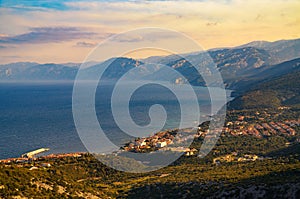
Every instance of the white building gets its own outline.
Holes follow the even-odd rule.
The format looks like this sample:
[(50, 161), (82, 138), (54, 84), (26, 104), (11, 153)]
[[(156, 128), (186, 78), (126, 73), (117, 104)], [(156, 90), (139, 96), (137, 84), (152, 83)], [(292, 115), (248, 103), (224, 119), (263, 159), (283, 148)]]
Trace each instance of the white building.
[(166, 141), (162, 141), (164, 142), (158, 142), (156, 143), (156, 147), (161, 148), (167, 146), (167, 145)]
[(142, 146), (146, 146), (147, 144), (146, 139), (142, 139), (140, 140), (135, 142), (135, 145), (141, 147)]

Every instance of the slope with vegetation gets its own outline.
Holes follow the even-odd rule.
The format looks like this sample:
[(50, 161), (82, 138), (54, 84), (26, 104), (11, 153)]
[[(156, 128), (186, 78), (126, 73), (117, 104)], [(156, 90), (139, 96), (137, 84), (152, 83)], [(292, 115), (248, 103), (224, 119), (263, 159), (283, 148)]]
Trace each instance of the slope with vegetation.
[[(40, 166), (44, 161), (25, 163), (18, 163), (0, 164), (0, 198), (7, 198), (19, 197), (28, 198), (139, 198), (143, 197), (150, 198), (200, 198), (204, 197), (217, 198), (225, 197), (238, 198), (255, 197), (258, 192), (263, 197), (273, 198), (277, 197), (288, 198), (298, 198), (300, 193), (299, 185), (300, 175), (300, 150), (299, 145), (289, 146), (284, 145), (289, 139), (284, 137), (271, 137), (266, 140), (248, 136), (233, 137), (229, 136), (222, 136), (213, 150), (204, 159), (196, 156), (182, 157), (168, 167), (148, 173), (127, 173), (114, 170), (104, 165), (91, 155), (87, 154), (77, 158), (71, 157), (60, 159), (46, 160), (51, 166)], [(233, 153), (246, 154), (255, 154), (265, 158), (259, 160), (247, 162), (225, 162), (217, 165), (212, 162), (214, 158)], [(198, 139), (193, 143), (193, 147), (200, 148), (202, 140)]]
[(274, 78), (259, 84), (253, 85), (250, 91), (245, 92), (230, 103), (230, 106), (235, 109), (246, 109), (269, 108), (277, 108), (281, 106), (287, 106), (292, 108), (296, 110), (300, 108), (300, 71), (293, 71), (293, 72)]

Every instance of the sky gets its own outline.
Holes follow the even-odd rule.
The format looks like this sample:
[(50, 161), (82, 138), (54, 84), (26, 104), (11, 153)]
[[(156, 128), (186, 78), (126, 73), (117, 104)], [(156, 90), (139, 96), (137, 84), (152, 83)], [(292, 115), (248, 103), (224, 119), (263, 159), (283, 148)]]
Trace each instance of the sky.
[[(205, 49), (236, 46), (256, 40), (274, 41), (284, 39), (293, 39), (300, 38), (299, 32), (300, 28), (300, 0), (205, 0), (193, 1), (171, 0), (156, 0), (152, 1), (142, 0), (113, 0), (109, 1), (69, 0), (42, 0), (38, 1), (26, 0), (0, 0), (0, 64), (23, 61), (27, 61), (43, 63), (50, 63), (83, 62), (86, 57), (98, 44), (117, 34), (138, 28), (149, 27), (156, 27), (170, 29), (184, 34), (194, 40)], [(165, 54), (161, 50), (146, 51), (131, 54), (136, 58)], [(118, 41), (130, 45), (134, 42), (144, 42), (142, 37), (137, 39), (128, 38)], [(156, 35), (157, 39), (163, 39), (164, 35)]]

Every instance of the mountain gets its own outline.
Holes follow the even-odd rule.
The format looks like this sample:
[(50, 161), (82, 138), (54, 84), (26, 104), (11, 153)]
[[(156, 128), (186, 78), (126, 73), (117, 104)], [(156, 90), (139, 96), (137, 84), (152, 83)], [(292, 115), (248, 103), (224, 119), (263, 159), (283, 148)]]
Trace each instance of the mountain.
[[(247, 89), (252, 84), (263, 79), (284, 74), (290, 70), (282, 67), (281, 67), (280, 63), (294, 59), (300, 58), (300, 39), (296, 39), (294, 40), (282, 40), (274, 42), (256, 41), (240, 46), (232, 48), (217, 49), (209, 50), (208, 53), (216, 64), (223, 78), (225, 84), (227, 88), (235, 90)], [(182, 55), (172, 55), (164, 57), (152, 57), (142, 60), (145, 62), (152, 62), (166, 65), (172, 67), (186, 77), (186, 78), (192, 85), (202, 86), (206, 85), (203, 79), (193, 67), (183, 57), (194, 60), (197, 63), (199, 63), (199, 67), (202, 68), (205, 61), (201, 60), (204, 54), (200, 53), (194, 53)], [(150, 78), (155, 79), (161, 79), (163, 72), (158, 71)], [(175, 82), (180, 76), (169, 76), (170, 81)], [(273, 72), (273, 67), (275, 67)]]
[[(214, 54), (214, 52), (218, 52), (226, 50), (244, 49), (249, 47), (266, 51), (269, 54), (270, 58), (271, 64), (277, 64), (286, 61), (294, 59), (300, 57), (300, 39), (294, 39), (292, 40), (281, 40), (272, 42), (264, 41), (254, 41), (249, 43), (234, 47), (227, 47), (221, 48), (211, 49), (207, 51), (211, 54)], [(150, 57), (145, 59), (142, 59), (143, 62), (158, 63), (165, 64), (179, 60), (183, 57), (187, 57), (195, 55), (197, 55), (201, 52), (192, 52), (194, 53), (190, 53), (182, 55), (157, 56)]]
[(107, 67), (107, 68), (103, 73), (103, 74), (102, 78), (106, 80), (116, 80), (120, 78), (123, 75), (132, 69), (137, 67), (143, 63), (139, 61), (131, 58), (119, 57), (117, 58), (112, 58), (103, 62), (87, 68), (82, 70), (83, 74), (84, 74), (86, 79), (97, 79), (99, 78), (98, 74), (105, 68)]
[(35, 64), (37, 63), (23, 64), (21, 68), (19, 63), (15, 64), (11, 64), (3, 66), (0, 67), (0, 74), (1, 80), (7, 81), (8, 80), (69, 80), (73, 79), (76, 75), (77, 71), (77, 69), (73, 67), (64, 66), (64, 65), (50, 63), (48, 64)]
[(15, 74), (18, 74), (23, 73), (29, 68), (33, 66), (38, 65), (38, 63), (32, 62), (20, 62), (16, 63), (12, 63), (3, 65), (0, 66), (0, 79), (3, 80), (10, 79), (14, 78)]
[[(289, 72), (292, 68), (287, 67), (285, 63), (280, 66), (280, 63), (292, 60), (300, 57), (300, 39), (294, 40), (286, 40), (271, 42), (258, 41), (233, 48), (229, 48), (209, 50), (208, 53), (215, 63), (223, 78), (226, 88), (237, 90), (247, 89), (254, 83), (271, 77), (275, 77)], [(136, 74), (129, 74), (135, 78), (142, 77), (154, 80), (164, 80), (174, 82), (178, 82), (180, 75), (173, 73), (168, 73), (165, 68), (161, 67), (163, 65), (170, 67), (185, 77), (192, 85), (201, 86), (207, 85), (196, 69), (186, 60), (190, 60), (199, 64), (196, 66), (208, 77), (210, 77), (210, 71), (205, 70), (205, 66), (208, 62), (206, 54), (203, 52), (188, 53), (190, 54), (151, 57), (142, 60), (138, 60), (122, 57), (107, 60), (103, 62), (99, 63), (92, 62), (88, 64), (86, 68), (82, 70), (86, 77), (92, 79), (98, 78), (95, 75), (110, 63), (110, 67), (104, 72), (103, 79), (117, 79), (135, 67)], [(21, 80), (71, 80), (75, 78), (80, 65), (75, 63), (57, 64), (18, 63), (14, 63), (0, 66), (0, 81)], [(214, 82), (217, 85), (222, 82)], [(149, 62), (154, 64), (144, 64)]]
[(292, 71), (283, 75), (277, 77), (273, 77), (266, 81), (260, 83), (254, 84), (250, 90), (244, 93), (236, 98), (231, 102), (229, 106), (233, 109), (246, 109), (269, 108), (277, 108), (280, 106), (287, 106), (296, 108), (300, 108), (300, 59), (298, 59), (295, 65), (294, 65), (295, 61), (281, 64), (281, 66), (291, 66), (291, 65), (296, 66)]
[[(80, 64), (69, 63), (64, 65), (62, 64), (57, 64), (49, 63), (45, 64), (29, 63), (14, 63), (0, 66), (0, 81), (8, 81), (12, 80), (16, 81), (23, 80), (69, 80), (74, 80), (79, 69)], [(141, 62), (128, 58), (115, 58), (110, 67), (104, 72), (104, 79), (117, 79), (131, 69), (138, 66)], [(82, 69), (84, 74), (86, 75), (87, 79), (94, 79), (98, 78), (97, 73), (100, 70), (113, 60), (113, 59), (100, 63), (96, 64), (96, 62), (87, 63), (88, 68)], [(95, 65), (92, 64), (95, 63)]]
[[(271, 56), (268, 52), (264, 50), (251, 47), (243, 47), (245, 48), (231, 49), (221, 49), (207, 52), (209, 53), (202, 53), (204, 52), (188, 54), (183, 57), (180, 55), (172, 55), (165, 57), (153, 57), (143, 60), (145, 62), (156, 62), (156, 63), (168, 66), (174, 69), (186, 78), (192, 85), (201, 86), (207, 85), (206, 84), (203, 79), (189, 61), (192, 60), (193, 63), (197, 63), (197, 68), (208, 77), (212, 74), (206, 69), (207, 65), (213, 61), (216, 65), (222, 76), (227, 87), (231, 89), (231, 84), (239, 78), (241, 78), (246, 75), (249, 75), (252, 70), (262, 67), (262, 66), (271, 64)], [(153, 79), (166, 79), (165, 75), (166, 71), (158, 70), (148, 78)], [(178, 74), (172, 74), (168, 73), (168, 80), (174, 82), (181, 76)], [(207, 60), (210, 56), (212, 60)]]
[(235, 89), (237, 93), (242, 93), (250, 89), (255, 85), (256, 85), (263, 82), (268, 81), (273, 78), (275, 78), (286, 74), (295, 72), (300, 71), (300, 58), (288, 61), (279, 64), (273, 65), (265, 65), (257, 69), (255, 69), (248, 74), (242, 78), (239, 79), (232, 83), (231, 88)]
[[(243, 79), (244, 77), (252, 74), (261, 67), (267, 65), (271, 65), (271, 57), (269, 53), (264, 50), (251, 47), (244, 47), (246, 48), (232, 49), (224, 49), (212, 51), (208, 52), (210, 56), (216, 65), (222, 76), (225, 84), (229, 88), (233, 88), (233, 86), (239, 79)], [(165, 64), (166, 65), (174, 69), (184, 76), (192, 85), (201, 86), (207, 85), (206, 84), (203, 79), (198, 73), (198, 71), (186, 60), (191, 60), (195, 63), (198, 63), (197, 67), (204, 73), (209, 77), (210, 75), (209, 71), (205, 70), (207, 63), (211, 63), (207, 59), (207, 54), (199, 53), (197, 54), (187, 55), (187, 59), (180, 57), (175, 61), (173, 55), (171, 61)], [(158, 71), (153, 75), (152, 79), (158, 78), (159, 79), (164, 72)], [(172, 82), (179, 78), (179, 75), (175, 76), (173, 74), (170, 78)], [(165, 62), (166, 58), (161, 60)]]
[(154, 63), (158, 64), (157, 63), (166, 65), (172, 62), (174, 62), (181, 59), (182, 57), (181, 55), (171, 54), (173, 55), (163, 56), (153, 56), (143, 59), (139, 60), (145, 63)]
[(243, 47), (245, 48), (231, 49), (227, 49), (210, 52), (209, 51), (210, 55), (217, 65), (227, 87), (233, 88), (233, 84), (241, 79), (251, 74), (255, 74), (258, 69), (263, 66), (271, 64), (271, 57), (269, 53), (265, 50), (259, 49), (252, 47)]
[(238, 47), (236, 48), (249, 47), (253, 47), (265, 50), (270, 53), (273, 59), (273, 63), (276, 64), (293, 59), (298, 58), (300, 57), (300, 39), (296, 39), (292, 40), (281, 40), (273, 42), (261, 41), (255, 41)]

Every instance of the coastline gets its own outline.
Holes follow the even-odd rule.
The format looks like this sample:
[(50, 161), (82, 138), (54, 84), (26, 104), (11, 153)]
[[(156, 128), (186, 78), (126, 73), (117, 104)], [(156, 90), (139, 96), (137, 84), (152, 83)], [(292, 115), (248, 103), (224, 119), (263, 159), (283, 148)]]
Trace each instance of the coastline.
[(54, 154), (44, 155), (37, 157), (28, 158), (24, 157), (11, 158), (3, 159), (0, 160), (0, 163), (6, 164), (13, 163), (28, 163), (34, 161), (43, 161), (47, 160), (60, 159), (68, 157), (72, 157), (77, 158), (82, 156), (83, 155), (88, 154), (88, 152), (76, 152), (74, 153), (60, 153)]

